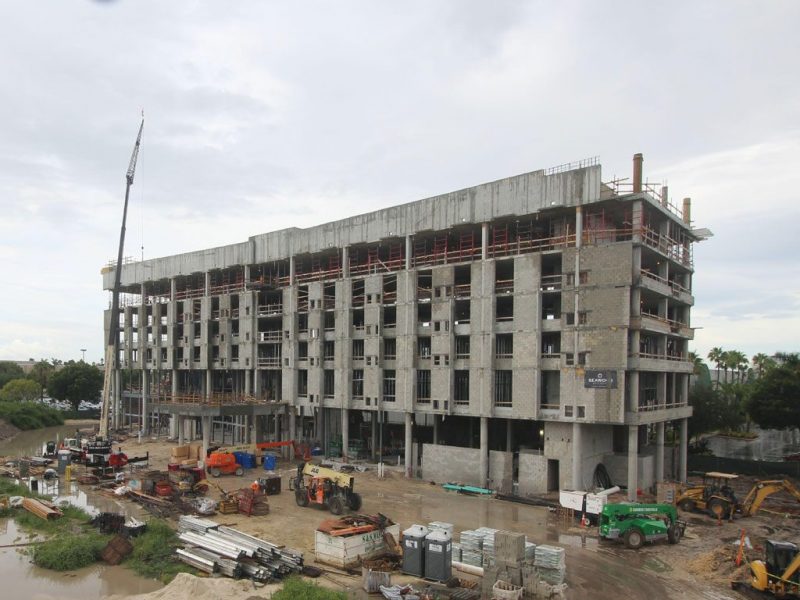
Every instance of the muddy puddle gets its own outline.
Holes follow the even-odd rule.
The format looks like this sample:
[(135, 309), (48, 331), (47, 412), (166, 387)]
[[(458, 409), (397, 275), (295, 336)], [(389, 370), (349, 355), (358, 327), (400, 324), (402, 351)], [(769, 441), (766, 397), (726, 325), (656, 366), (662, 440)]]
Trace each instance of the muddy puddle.
[(11, 439), (0, 441), (0, 456), (30, 456), (41, 455), (43, 446), (48, 441), (54, 441), (59, 442), (65, 438), (70, 437), (76, 437), (77, 430), (82, 427), (88, 427), (90, 422), (86, 424), (76, 425), (63, 425), (28, 431), (22, 431), (18, 433)]
[[(82, 600), (106, 597), (110, 595), (130, 595), (150, 592), (162, 588), (162, 583), (140, 577), (125, 567), (112, 567), (98, 563), (80, 570), (61, 573), (39, 568), (32, 564), (27, 553), (28, 547), (1, 547), (13, 544), (19, 544), (36, 538), (19, 529), (12, 519), (0, 519), (0, 580), (2, 587), (0, 598), (42, 600), (58, 599), (73, 600)], [(66, 502), (79, 507), (93, 515), (103, 511), (120, 513), (144, 520), (146, 516), (140, 508), (132, 503), (114, 499), (80, 486), (74, 481), (36, 479), (22, 482), (57, 503)], [(13, 439), (0, 444), (0, 456), (27, 455), (38, 454), (44, 442), (74, 435), (75, 426), (65, 426), (20, 433)]]

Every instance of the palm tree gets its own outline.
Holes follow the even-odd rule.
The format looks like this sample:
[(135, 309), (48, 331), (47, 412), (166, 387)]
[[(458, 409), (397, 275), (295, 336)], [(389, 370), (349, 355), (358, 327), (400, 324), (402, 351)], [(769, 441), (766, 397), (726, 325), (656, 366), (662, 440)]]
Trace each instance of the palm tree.
[(748, 367), (748, 360), (745, 354), (736, 350), (732, 350), (725, 353), (725, 361), (726, 367), (731, 369), (732, 378), (735, 382), (738, 378), (739, 383), (743, 381), (743, 375), (746, 371)]
[(708, 354), (708, 359), (715, 364), (716, 369), (717, 373), (717, 386), (719, 386), (719, 374), (723, 361), (724, 350), (720, 347), (715, 347), (710, 350)]
[(762, 374), (769, 366), (770, 362), (774, 363), (774, 361), (764, 353), (758, 353), (751, 358), (751, 362), (755, 370), (756, 376), (760, 378)]
[(701, 372), (704, 365), (704, 361), (696, 352), (690, 351), (688, 357), (689, 355), (689, 361), (693, 363), (693, 372), (696, 376)]

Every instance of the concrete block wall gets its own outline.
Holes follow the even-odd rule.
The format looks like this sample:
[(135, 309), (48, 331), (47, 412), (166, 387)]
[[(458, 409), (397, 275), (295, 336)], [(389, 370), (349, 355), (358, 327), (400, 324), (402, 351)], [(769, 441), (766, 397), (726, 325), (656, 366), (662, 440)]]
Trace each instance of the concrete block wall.
[(505, 493), (510, 493), (512, 489), (513, 477), (513, 453), (498, 451), (489, 451), (489, 488)]
[[(611, 479), (615, 485), (626, 485), (627, 481), (627, 470), (628, 460), (627, 453), (623, 454), (607, 454), (602, 458)], [(638, 468), (638, 487), (641, 489), (646, 489), (652, 486), (655, 482), (655, 463), (654, 456), (650, 455), (639, 455), (637, 460)]]
[(422, 463), (422, 477), (426, 480), (442, 483), (455, 481), (470, 485), (481, 486), (479, 470), (480, 454), (479, 449), (441, 445), (423, 444)]
[(525, 496), (544, 493), (547, 492), (547, 457), (539, 453), (527, 452), (521, 451), (519, 454), (519, 488), (518, 488), (520, 496)]
[(573, 428), (572, 423), (552, 422), (546, 422), (544, 425), (545, 436), (544, 445), (544, 454), (547, 459), (559, 459), (559, 488), (570, 488), (572, 480), (572, 436)]

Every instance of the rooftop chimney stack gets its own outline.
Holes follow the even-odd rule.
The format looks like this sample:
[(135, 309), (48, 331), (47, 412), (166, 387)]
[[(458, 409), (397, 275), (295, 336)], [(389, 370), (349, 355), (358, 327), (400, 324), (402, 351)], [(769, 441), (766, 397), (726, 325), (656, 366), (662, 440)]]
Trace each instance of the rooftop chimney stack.
[(690, 225), (691, 223), (691, 198), (683, 198), (683, 220), (685, 224)]
[(642, 173), (643, 155), (640, 153), (638, 153), (633, 156), (633, 193), (642, 193)]

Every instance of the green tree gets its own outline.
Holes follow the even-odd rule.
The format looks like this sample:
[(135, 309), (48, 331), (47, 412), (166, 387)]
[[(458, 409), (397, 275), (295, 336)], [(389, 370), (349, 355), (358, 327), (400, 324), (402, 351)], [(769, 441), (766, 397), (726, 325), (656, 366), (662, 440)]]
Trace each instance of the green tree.
[(10, 361), (0, 361), (0, 388), (4, 387), (7, 383), (13, 379), (21, 379), (25, 377), (25, 374), (23, 370), (16, 362)]
[(46, 360), (39, 360), (33, 367), (31, 371), (28, 375), (28, 378), (37, 383), (41, 389), (41, 399), (43, 402), (45, 392), (48, 386), (49, 379), (55, 370), (55, 366)]
[(689, 421), (689, 436), (697, 439), (701, 434), (715, 431), (723, 427), (723, 416), (725, 412), (725, 405), (718, 390), (709, 385), (695, 384), (689, 392), (689, 402), (693, 409), (693, 414)]
[(753, 389), (747, 404), (748, 412), (753, 421), (763, 428), (768, 429), (787, 429), (800, 428), (800, 361), (796, 354), (788, 356), (780, 366), (773, 367), (767, 371), (759, 378), (753, 382)]
[(99, 400), (103, 384), (103, 373), (96, 367), (84, 362), (69, 361), (61, 370), (57, 371), (50, 377), (49, 392), (55, 399), (68, 401), (76, 411), (82, 401), (95, 401)]
[(36, 382), (29, 379), (21, 379), (14, 379), (5, 384), (0, 391), (0, 401), (7, 402), (29, 402), (35, 400), (40, 395), (40, 387)]
[(732, 377), (732, 381), (742, 382), (748, 367), (748, 360), (745, 354), (736, 350), (726, 351), (724, 356), (725, 366), (726, 367), (731, 370)]
[(763, 353), (758, 353), (751, 358), (751, 362), (753, 366), (756, 376), (760, 378), (764, 372), (777, 365), (775, 360)]
[(719, 386), (719, 375), (722, 368), (724, 352), (721, 347), (715, 347), (710, 350), (708, 354), (708, 358), (711, 362), (715, 364), (717, 378), (717, 383)]

